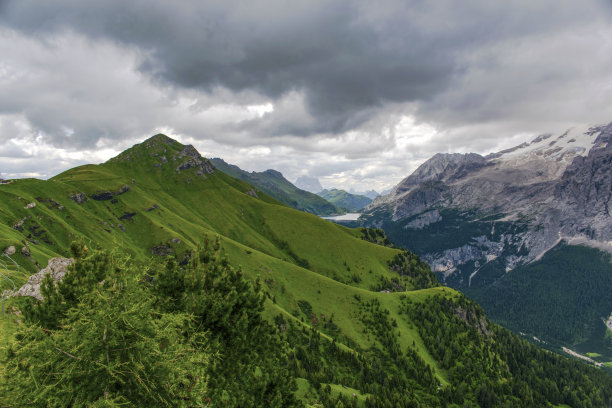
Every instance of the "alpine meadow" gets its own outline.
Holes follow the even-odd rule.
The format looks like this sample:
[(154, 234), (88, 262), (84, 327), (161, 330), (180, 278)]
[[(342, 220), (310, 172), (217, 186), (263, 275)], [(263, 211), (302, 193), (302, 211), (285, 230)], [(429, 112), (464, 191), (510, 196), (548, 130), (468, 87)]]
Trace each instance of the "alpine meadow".
[(0, 408), (612, 408), (612, 2), (608, 0), (517, 0), (502, 2), (482, 0), (205, 0), (0, 0)]
[[(330, 406), (371, 407), (422, 406), (606, 406), (612, 397), (612, 377), (599, 369), (538, 348), (488, 320), (480, 307), (456, 291), (439, 285), (429, 266), (409, 251), (395, 248), (380, 229), (348, 228), (287, 207), (251, 185), (221, 173), (195, 149), (158, 134), (105, 163), (74, 168), (48, 180), (21, 179), (2, 185), (2, 246), (15, 252), (4, 258), (5, 274), (19, 287), (51, 258), (68, 258), (64, 276), (55, 282), (48, 273), (40, 284), (41, 301), (31, 297), (5, 295), (2, 322), (2, 406)], [(11, 289), (9, 280), (3, 279), (3, 289)]]

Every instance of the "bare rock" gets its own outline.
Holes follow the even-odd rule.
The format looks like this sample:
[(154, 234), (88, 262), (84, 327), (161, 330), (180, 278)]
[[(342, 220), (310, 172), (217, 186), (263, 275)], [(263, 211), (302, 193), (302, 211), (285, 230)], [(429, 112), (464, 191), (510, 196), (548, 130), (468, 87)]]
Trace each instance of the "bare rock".
[(76, 202), (76, 203), (80, 205), (87, 201), (88, 200), (85, 194), (83, 193), (79, 193), (69, 196), (69, 198)]
[(163, 245), (160, 245), (152, 247), (151, 252), (152, 250), (152, 254), (160, 256), (166, 256), (171, 255), (174, 251), (171, 246)]
[(125, 185), (116, 191), (104, 191), (94, 194), (90, 196), (93, 200), (100, 201), (112, 200), (114, 197), (125, 193), (129, 191), (130, 189), (129, 185)]
[(258, 198), (258, 196), (255, 190), (254, 189), (250, 189), (246, 194), (252, 197), (257, 198)]
[(21, 252), (23, 256), (30, 257), (31, 254), (29, 249), (25, 246), (21, 248)]
[(188, 145), (174, 158), (182, 161), (176, 169), (177, 174), (182, 172), (180, 171), (186, 170), (192, 168), (196, 169), (196, 173), (197, 175), (205, 177), (206, 174), (213, 174), (215, 169), (213, 165), (209, 160), (202, 157), (196, 149), (192, 146)]
[(32, 202), (28, 204), (23, 208), (27, 209), (31, 209), (36, 207), (36, 202)]
[(22, 231), (24, 228), (24, 224), (28, 217), (25, 217), (19, 221), (14, 225), (13, 224), (12, 228), (17, 230), (19, 231)]
[(16, 250), (14, 246), (9, 246), (4, 250), (4, 254), (8, 255), (12, 255), (15, 254)]
[(30, 277), (25, 285), (24, 285), (13, 294), (13, 296), (22, 296), (33, 297), (40, 301), (44, 300), (43, 299), (40, 291), (42, 283), (46, 275), (50, 274), (51, 277), (55, 283), (62, 281), (69, 265), (73, 263), (75, 259), (61, 258), (51, 258), (48, 262), (47, 267), (42, 269), (37, 273), (31, 276)]

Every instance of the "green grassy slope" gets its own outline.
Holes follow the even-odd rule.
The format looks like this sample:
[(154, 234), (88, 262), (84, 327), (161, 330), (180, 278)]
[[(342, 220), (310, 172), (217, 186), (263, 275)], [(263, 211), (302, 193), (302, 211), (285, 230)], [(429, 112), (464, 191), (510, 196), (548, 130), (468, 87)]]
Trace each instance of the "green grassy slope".
[(286, 205), (296, 209), (314, 214), (323, 215), (339, 214), (344, 213), (342, 209), (315, 194), (309, 192), (298, 188), (286, 179), (280, 172), (273, 170), (268, 170), (261, 172), (247, 172), (234, 165), (229, 164), (219, 158), (215, 158), (210, 160), (217, 169), (232, 177), (245, 181)]
[[(135, 147), (104, 164), (82, 166), (63, 173), (47, 181), (28, 179), (18, 180), (0, 188), (2, 249), (12, 245), (18, 250), (13, 257), (29, 274), (42, 267), (50, 256), (67, 256), (69, 243), (80, 236), (93, 246), (120, 249), (145, 262), (156, 252), (173, 253), (179, 260), (188, 249), (196, 247), (204, 236), (220, 235), (229, 257), (234, 263), (244, 265), (249, 274), (262, 276), (271, 291), (279, 291), (279, 303), (288, 311), (297, 310), (297, 293), (323, 298), (320, 304), (327, 310), (341, 310), (341, 298), (351, 298), (353, 288), (369, 289), (380, 284), (381, 279), (397, 278), (397, 272), (391, 272), (387, 262), (401, 251), (365, 242), (359, 231), (348, 229), (310, 214), (296, 211), (261, 193), (254, 197), (248, 194), (252, 186), (219, 172), (198, 176), (196, 167), (180, 171), (176, 170), (182, 159), (176, 159), (186, 147), (159, 136)], [(317, 287), (336, 293), (334, 299), (314, 292)], [(69, 197), (82, 193), (88, 199), (80, 204)], [(20, 249), (25, 246), (29, 248), (31, 257), (22, 256)], [(111, 199), (99, 200), (92, 198), (110, 192)], [(17, 284), (23, 283), (26, 274), (16, 278)], [(155, 167), (162, 157), (166, 157), (164, 165)], [(30, 203), (37, 203), (34, 208), (24, 208)], [(8, 282), (4, 281), (1, 288), (8, 289)], [(22, 226), (15, 227), (23, 219)]]
[[(416, 257), (399, 250), (367, 242), (362, 231), (350, 229), (290, 208), (261, 192), (254, 194), (252, 186), (216, 170), (193, 150), (159, 134), (105, 163), (74, 168), (47, 181), (24, 179), (0, 186), (0, 251), (13, 245), (17, 253), (11, 256), (19, 265), (19, 269), (6, 263), (5, 273), (19, 285), (52, 256), (67, 256), (70, 242), (80, 237), (90, 246), (118, 250), (145, 264), (163, 261), (165, 255), (174, 255), (180, 262), (207, 237), (218, 236), (230, 262), (243, 268), (245, 275), (252, 279), (259, 278), (267, 298), (265, 314), (270, 318), (286, 321), (288, 341), (295, 347), (296, 374), (309, 382), (300, 381), (300, 396), (310, 405), (322, 395), (318, 390), (329, 385), (331, 399), (356, 394), (356, 406), (363, 406), (369, 395), (394, 399), (386, 391), (403, 392), (403, 367), (416, 391), (415, 398), (435, 407), (447, 395), (439, 396), (438, 385), (451, 397), (462, 384), (423, 336), (422, 327), (406, 313), (406, 302), (425, 305), (437, 298), (461, 298), (457, 291), (443, 287), (428, 287), (431, 274)], [(3, 344), (10, 343), (15, 317), (10, 315), (2, 319)], [(301, 341), (312, 354), (312, 360), (321, 359), (321, 365), (317, 370), (299, 355)], [(500, 359), (501, 352), (489, 350), (478, 359)], [(314, 350), (307, 333), (314, 333), (322, 344)], [(12, 288), (7, 279), (1, 279), (0, 290)], [(352, 369), (347, 368), (348, 356), (354, 356)], [(434, 329), (442, 334), (450, 323)], [(506, 371), (504, 383), (512, 379)], [(434, 380), (428, 380), (429, 369)]]
[(316, 194), (323, 198), (335, 205), (342, 208), (345, 208), (351, 211), (357, 211), (363, 208), (372, 202), (372, 199), (362, 195), (358, 195), (349, 193), (344, 190), (334, 189), (327, 190), (327, 189)]

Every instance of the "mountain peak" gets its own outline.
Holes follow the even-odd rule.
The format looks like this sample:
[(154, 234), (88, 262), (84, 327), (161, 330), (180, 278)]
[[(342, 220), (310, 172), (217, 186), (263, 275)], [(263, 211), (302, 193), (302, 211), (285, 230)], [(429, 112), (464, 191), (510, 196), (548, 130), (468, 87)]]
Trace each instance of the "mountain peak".
[(179, 144), (180, 146), (180, 143), (174, 139), (171, 138), (164, 134), (160, 133), (157, 134), (153, 136), (152, 136), (144, 141), (145, 146), (150, 147), (161, 144), (170, 145), (175, 144)]
[(263, 174), (265, 174), (275, 178), (285, 180), (285, 179), (282, 173), (276, 170), (272, 169), (268, 169), (263, 172)]
[(197, 150), (191, 145), (184, 145), (177, 141), (163, 134), (157, 134), (142, 142), (133, 146), (107, 161), (107, 163), (123, 163), (128, 162), (135, 163), (139, 163), (145, 166), (151, 165), (153, 169), (162, 168), (173, 168), (175, 172), (180, 173), (185, 170), (192, 168), (196, 168), (196, 174), (201, 176), (214, 173), (215, 168), (209, 159), (203, 158)]
[(298, 178), (294, 184), (299, 188), (316, 194), (317, 193), (323, 190), (323, 188), (319, 182), (318, 178), (305, 175), (298, 177)]

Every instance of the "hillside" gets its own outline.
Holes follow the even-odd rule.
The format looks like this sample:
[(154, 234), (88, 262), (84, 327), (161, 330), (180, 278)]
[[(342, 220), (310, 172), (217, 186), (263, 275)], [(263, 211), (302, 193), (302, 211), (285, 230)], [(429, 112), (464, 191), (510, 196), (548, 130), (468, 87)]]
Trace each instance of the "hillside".
[[(474, 154), (436, 154), (401, 182), (386, 196), (377, 198), (365, 211), (358, 225), (383, 228), (395, 244), (414, 250), (430, 265), (445, 284), (470, 294), (486, 308), (490, 299), (508, 299), (506, 273), (539, 261), (547, 252), (564, 242), (570, 245), (561, 247), (574, 254), (584, 252), (580, 245), (611, 252), (612, 220), (608, 211), (612, 196), (612, 124), (582, 129), (571, 129), (560, 135), (544, 135), (514, 148), (485, 156)], [(603, 348), (604, 318), (612, 313), (612, 298), (606, 297), (599, 309), (577, 314), (568, 309), (559, 310), (560, 316), (541, 327), (560, 326), (555, 329), (532, 331), (532, 323), (541, 319), (534, 307), (513, 317), (513, 329), (571, 347), (582, 343), (599, 344), (598, 348), (588, 351), (607, 354), (612, 350), (612, 343)], [(553, 263), (543, 269), (563, 268), (560, 273), (545, 275), (555, 283), (545, 295), (558, 299), (571, 293), (560, 276), (575, 282), (588, 280), (582, 270), (572, 262)], [(589, 298), (596, 296), (599, 289), (586, 284), (575, 286), (570, 298), (583, 295)], [(601, 254), (590, 256), (595, 270), (612, 271), (607, 257)], [(523, 289), (527, 289), (540, 278), (525, 274)], [(608, 278), (600, 282), (604, 291), (612, 291)], [(567, 331), (569, 327), (584, 327), (582, 334), (575, 329)], [(595, 324), (591, 316), (596, 312), (600, 318)], [(512, 303), (495, 306), (511, 309)], [(516, 293), (518, 297), (530, 298), (526, 293)], [(549, 257), (544, 257), (543, 262), (554, 261)]]
[(349, 193), (344, 190), (334, 189), (326, 189), (316, 193), (321, 197), (339, 207), (352, 211), (359, 211), (371, 203), (372, 199), (362, 195), (358, 195)]
[(344, 213), (342, 209), (313, 193), (298, 188), (291, 183), (279, 172), (271, 169), (261, 172), (247, 172), (234, 165), (229, 164), (218, 158), (214, 158), (210, 160), (216, 168), (234, 178), (242, 180), (256, 187), (265, 193), (286, 205), (296, 209), (318, 215), (326, 215), (339, 214)]
[[(75, 256), (73, 241), (80, 240), (87, 246), (76, 250), (78, 270), (92, 270), (101, 277), (87, 280), (91, 292), (76, 286), (60, 290), (49, 307), (63, 307), (69, 299), (79, 308), (65, 309), (57, 326), (49, 329), (33, 318), (37, 301), (11, 298), (6, 301), (7, 315), (2, 318), (0, 360), (25, 379), (36, 375), (14, 362), (15, 356), (27, 355), (27, 347), (39, 344), (48, 359), (62, 357), (57, 364), (76, 363), (75, 352), (61, 347), (99, 346), (102, 332), (76, 341), (70, 327), (88, 333), (104, 327), (81, 325), (98, 318), (101, 305), (115, 306), (103, 296), (120, 296), (122, 302), (137, 298), (141, 308), (109, 310), (148, 333), (134, 338), (151, 355), (157, 355), (158, 334), (135, 322), (153, 320), (152, 326), (173, 327), (195, 310), (207, 322), (208, 336), (218, 336), (215, 316), (198, 306), (212, 295), (221, 309), (243, 301), (234, 292), (247, 293), (241, 277), (252, 280), (263, 296), (261, 315), (276, 328), (270, 342), (286, 345), (286, 354), (277, 358), (290, 362), (284, 375), (289, 383), (295, 380), (298, 402), (313, 406), (449, 406), (453, 404), (528, 406), (565, 403), (574, 406), (604, 406), (611, 398), (612, 378), (593, 367), (544, 352), (489, 322), (477, 306), (452, 289), (439, 286), (429, 268), (412, 253), (369, 242), (385, 242), (379, 231), (346, 228), (288, 207), (246, 183), (222, 173), (192, 148), (159, 134), (101, 165), (78, 166), (47, 181), (24, 179), (0, 186), (0, 245), (20, 267), (10, 264), (6, 256), (6, 272), (19, 286), (53, 256)], [(180, 281), (196, 274), (205, 263), (208, 273), (222, 273), (223, 286), (214, 285), (183, 307), (178, 302), (185, 290)], [(3, 400), (3, 396), (37, 389), (39, 385), (52, 394), (56, 389), (48, 376), (25, 382), (24, 389), (0, 376), (0, 406), (20, 406), (22, 400)], [(273, 387), (278, 367), (254, 367), (247, 362), (251, 380)], [(16, 324), (14, 307), (23, 308), (28, 330), (43, 334), (16, 342), (9, 333), (25, 328)], [(227, 357), (227, 366), (210, 368), (236, 370), (230, 345), (211, 344), (212, 352), (205, 357), (215, 359), (215, 350)], [(210, 396), (219, 390), (222, 400), (213, 401), (213, 406), (241, 406), (222, 393), (224, 385), (209, 381)], [(237, 333), (229, 320), (221, 327), (236, 336), (236, 351), (252, 340), (245, 332)], [(284, 387), (270, 406), (291, 406)], [(259, 311), (256, 306), (246, 309), (249, 321), (258, 322)], [(190, 366), (185, 366), (176, 374), (189, 381)], [(68, 343), (46, 349), (47, 338)], [(214, 242), (215, 254), (207, 256), (208, 242)], [(249, 386), (235, 387), (236, 393), (248, 394)], [(256, 305), (259, 297), (246, 294), (244, 298)], [(173, 361), (174, 348), (160, 364)], [(163, 373), (154, 358), (146, 363)], [(26, 405), (46, 406), (39, 393), (39, 400)], [(171, 292), (177, 288), (178, 297), (159, 296)], [(11, 289), (9, 282), (3, 279), (1, 289)], [(44, 366), (34, 364), (33, 370), (44, 372)], [(117, 295), (117, 287), (130, 289)], [(97, 268), (96, 258), (106, 266)]]

